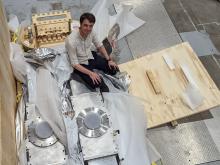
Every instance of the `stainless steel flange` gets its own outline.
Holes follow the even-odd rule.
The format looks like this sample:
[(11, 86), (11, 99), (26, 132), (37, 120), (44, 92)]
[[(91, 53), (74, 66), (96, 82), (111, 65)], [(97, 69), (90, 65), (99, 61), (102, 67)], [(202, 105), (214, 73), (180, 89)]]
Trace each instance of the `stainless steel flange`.
[(43, 120), (39, 117), (34, 121), (29, 124), (28, 129), (28, 137), (30, 142), (35, 145), (39, 147), (47, 147), (52, 145), (56, 143), (58, 139), (56, 137), (52, 129), (47, 122)]
[(93, 107), (89, 107), (80, 112), (77, 117), (77, 123), (79, 130), (80, 133), (85, 136), (90, 138), (94, 138), (99, 137), (105, 134), (110, 126), (109, 118), (106, 112), (98, 108)]

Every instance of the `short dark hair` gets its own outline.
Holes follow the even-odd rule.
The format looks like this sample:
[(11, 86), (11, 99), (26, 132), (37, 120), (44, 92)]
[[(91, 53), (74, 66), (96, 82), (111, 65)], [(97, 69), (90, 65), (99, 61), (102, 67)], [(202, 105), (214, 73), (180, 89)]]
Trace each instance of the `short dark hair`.
[(82, 24), (82, 22), (86, 19), (91, 23), (95, 23), (96, 20), (94, 15), (91, 13), (83, 13), (80, 17), (80, 24)]

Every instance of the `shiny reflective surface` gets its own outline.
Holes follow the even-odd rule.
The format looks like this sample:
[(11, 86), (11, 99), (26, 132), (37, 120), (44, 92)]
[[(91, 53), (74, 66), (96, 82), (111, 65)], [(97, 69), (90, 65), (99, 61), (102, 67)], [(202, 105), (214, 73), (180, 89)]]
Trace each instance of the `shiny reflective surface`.
[(38, 137), (42, 139), (45, 139), (51, 137), (53, 135), (53, 131), (52, 129), (46, 121), (43, 121), (39, 123), (35, 126), (35, 132)]
[(105, 134), (110, 126), (109, 125), (109, 119), (107, 113), (102, 110), (98, 108), (90, 107), (85, 109), (81, 112), (79, 114), (77, 117), (77, 123), (79, 130), (80, 133), (85, 136), (88, 137), (92, 138), (99, 137)]
[(97, 129), (101, 127), (101, 119), (99, 115), (93, 112), (89, 112), (84, 119), (84, 123), (87, 128), (90, 129)]
[(38, 49), (34, 49), (29, 52), (27, 52), (29, 53), (25, 55), (25, 58), (27, 58), (35, 60), (39, 60), (43, 61), (45, 60), (49, 60), (53, 61), (57, 55), (59, 55), (61, 54), (57, 51), (53, 49), (49, 48), (36, 48)]
[(56, 143), (58, 139), (56, 137), (53, 132), (53, 131), (47, 122), (43, 120), (39, 117), (36, 120), (31, 123), (30, 124), (28, 127), (28, 136), (29, 140), (32, 144), (37, 146), (40, 147), (47, 147), (52, 145)]

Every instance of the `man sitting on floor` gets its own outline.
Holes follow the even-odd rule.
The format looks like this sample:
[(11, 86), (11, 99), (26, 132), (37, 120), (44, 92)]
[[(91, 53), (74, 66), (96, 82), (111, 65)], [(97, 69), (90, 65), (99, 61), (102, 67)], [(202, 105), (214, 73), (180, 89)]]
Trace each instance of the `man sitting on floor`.
[[(81, 15), (80, 20), (80, 26), (78, 30), (77, 31), (73, 31), (68, 37), (65, 42), (65, 46), (67, 50), (70, 60), (71, 63), (74, 69), (74, 73), (78, 74), (90, 87), (94, 89), (98, 87), (104, 92), (108, 92), (109, 90), (105, 84), (103, 80), (98, 74), (93, 71), (95, 69), (101, 70), (105, 73), (107, 74), (114, 75), (118, 71), (118, 67), (115, 62), (114, 63), (108, 54), (107, 54), (106, 50), (102, 44), (102, 43), (98, 41), (98, 39), (96, 35), (92, 30), (95, 23), (95, 17), (93, 14), (89, 13), (85, 13)], [(92, 44), (94, 44), (94, 45), (103, 57), (102, 57), (95, 52), (91, 50)]]

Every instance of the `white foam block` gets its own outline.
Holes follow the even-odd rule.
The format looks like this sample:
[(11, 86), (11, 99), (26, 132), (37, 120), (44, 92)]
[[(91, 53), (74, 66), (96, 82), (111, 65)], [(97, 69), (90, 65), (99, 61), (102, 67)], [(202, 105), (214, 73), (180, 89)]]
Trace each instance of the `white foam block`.
[(168, 57), (170, 56), (166, 54), (162, 56), (164, 57), (163, 58), (166, 63), (168, 66), (170, 70), (174, 70), (175, 68), (175, 66), (171, 57)]
[(183, 102), (186, 104), (193, 110), (202, 104), (202, 103), (204, 99), (204, 98), (197, 87), (196, 88), (193, 84), (189, 83), (186, 88), (186, 89), (182, 95)]

